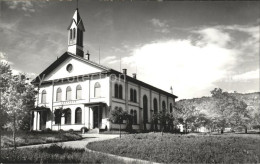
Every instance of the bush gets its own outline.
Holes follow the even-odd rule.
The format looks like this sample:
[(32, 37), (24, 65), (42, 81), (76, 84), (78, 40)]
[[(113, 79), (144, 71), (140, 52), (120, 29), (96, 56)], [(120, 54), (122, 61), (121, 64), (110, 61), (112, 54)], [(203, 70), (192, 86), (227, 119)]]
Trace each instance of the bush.
[(81, 130), (82, 133), (84, 129), (84, 132), (87, 132), (88, 130), (88, 128), (87, 127), (82, 127)]
[(74, 133), (74, 130), (73, 129), (69, 129), (70, 134), (71, 133)]
[(45, 128), (47, 129), (43, 130), (43, 132), (47, 132), (48, 133), (53, 131), (49, 128)]

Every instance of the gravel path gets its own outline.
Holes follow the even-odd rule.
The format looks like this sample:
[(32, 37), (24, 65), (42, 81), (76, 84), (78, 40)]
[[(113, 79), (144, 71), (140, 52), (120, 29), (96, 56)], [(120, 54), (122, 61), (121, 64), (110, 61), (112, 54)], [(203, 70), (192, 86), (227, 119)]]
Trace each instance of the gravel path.
[[(99, 134), (82, 134), (82, 136), (84, 139), (76, 141), (59, 142), (56, 144), (62, 144), (63, 146), (75, 148), (86, 148), (86, 146), (89, 142), (100, 141), (104, 140), (111, 139), (118, 137), (119, 137), (119, 135), (115, 135)], [(44, 146), (49, 146), (52, 144), (50, 143), (46, 144), (32, 145), (31, 145), (19, 147), (17, 148), (34, 148)]]

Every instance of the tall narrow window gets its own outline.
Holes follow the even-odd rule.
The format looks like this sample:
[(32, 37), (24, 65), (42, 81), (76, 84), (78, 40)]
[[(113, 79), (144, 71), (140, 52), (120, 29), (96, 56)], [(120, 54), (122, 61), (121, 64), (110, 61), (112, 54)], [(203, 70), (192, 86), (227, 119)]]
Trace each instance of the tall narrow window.
[(173, 107), (171, 102), (170, 104), (170, 113), (174, 112), (173, 111)]
[(115, 94), (115, 98), (118, 98), (118, 84), (115, 84), (114, 88), (115, 86), (114, 90)]
[(61, 88), (58, 88), (56, 94), (56, 101), (61, 101), (62, 99), (62, 92)]
[(134, 101), (134, 91), (131, 87), (130, 92), (130, 101)]
[(66, 90), (66, 100), (71, 100), (71, 94), (72, 92), (71, 87), (67, 87)]
[(73, 39), (77, 38), (76, 37), (76, 30), (77, 29), (73, 28)]
[(132, 124), (134, 120), (134, 113), (133, 109), (130, 110), (130, 114), (132, 117)]
[(56, 109), (54, 113), (54, 116), (55, 124), (60, 124), (61, 122), (61, 110), (60, 109)]
[(157, 99), (155, 97), (153, 101), (154, 110), (154, 114), (157, 114), (158, 112), (158, 106)]
[(77, 108), (75, 112), (75, 123), (77, 124), (81, 124), (82, 122), (82, 112), (81, 108)]
[(65, 120), (65, 124), (71, 124), (71, 108), (70, 110), (69, 108), (65, 110), (64, 115)]
[(133, 119), (133, 124), (137, 124), (137, 112), (138, 111), (134, 110)]
[(70, 39), (72, 39), (72, 29), (70, 29)]
[(135, 89), (133, 92), (134, 97), (132, 98), (134, 98), (134, 102), (137, 102), (137, 91)]
[(76, 90), (76, 99), (82, 99), (82, 90), (81, 85), (77, 85)]
[(143, 98), (143, 117), (144, 123), (147, 123), (148, 121), (148, 100), (146, 95), (144, 95)]
[(46, 97), (47, 93), (45, 89), (44, 91), (43, 89), (41, 99), (41, 103), (46, 103)]
[(164, 100), (162, 103), (162, 109), (165, 110), (166, 110), (166, 105)]
[(94, 97), (101, 97), (101, 86), (97, 81), (94, 86)]
[(117, 98), (123, 99), (123, 89), (122, 85), (119, 85), (119, 96), (118, 94), (119, 97)]

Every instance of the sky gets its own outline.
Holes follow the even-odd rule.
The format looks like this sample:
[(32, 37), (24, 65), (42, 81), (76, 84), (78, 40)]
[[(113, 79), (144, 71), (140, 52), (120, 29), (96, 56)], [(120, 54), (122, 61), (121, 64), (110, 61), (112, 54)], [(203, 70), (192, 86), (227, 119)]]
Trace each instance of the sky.
[[(260, 2), (254, 1), (176, 1), (115, 1), (97, 1), (79, 0), (78, 8), (86, 30), (84, 34), (84, 52), (89, 51), (91, 60), (119, 71), (121, 62), (121, 69), (127, 68), (129, 76), (136, 72), (138, 79), (169, 92), (172, 86), (173, 93), (181, 99), (206, 96), (210, 96), (210, 91), (216, 88), (222, 88), (224, 91), (246, 93), (259, 91), (259, 46)], [(76, 8), (76, 0), (60, 0), (6, 1), (0, 0), (0, 60), (10, 64), (15, 73), (24, 72), (33, 78), (39, 74), (67, 50), (67, 29)]]

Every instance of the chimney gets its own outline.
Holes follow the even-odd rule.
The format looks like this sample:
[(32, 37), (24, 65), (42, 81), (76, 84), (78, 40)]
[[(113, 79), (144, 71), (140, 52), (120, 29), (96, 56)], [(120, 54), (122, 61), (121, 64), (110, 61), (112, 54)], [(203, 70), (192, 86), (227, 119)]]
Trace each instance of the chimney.
[(86, 55), (85, 53), (85, 59), (89, 60), (90, 56), (89, 52), (88, 50)]
[(125, 74), (127, 74), (127, 69), (123, 69), (123, 74), (127, 75)]
[(132, 74), (134, 79), (136, 79), (136, 73), (134, 73)]

